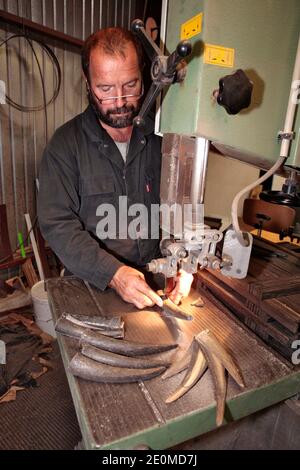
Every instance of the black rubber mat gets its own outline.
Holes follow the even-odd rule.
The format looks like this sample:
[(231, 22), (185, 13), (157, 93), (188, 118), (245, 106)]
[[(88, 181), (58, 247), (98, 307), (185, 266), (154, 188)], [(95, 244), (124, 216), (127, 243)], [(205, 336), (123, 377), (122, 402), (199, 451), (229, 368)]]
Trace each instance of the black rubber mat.
[(51, 359), (55, 365), (54, 369), (49, 371), (37, 380), (39, 387), (31, 388), (17, 392), (17, 399), (13, 402), (0, 404), (0, 450), (66, 450), (73, 449), (81, 439), (81, 435), (77, 419), (58, 346), (56, 341), (53, 346), (53, 353), (51, 353)]

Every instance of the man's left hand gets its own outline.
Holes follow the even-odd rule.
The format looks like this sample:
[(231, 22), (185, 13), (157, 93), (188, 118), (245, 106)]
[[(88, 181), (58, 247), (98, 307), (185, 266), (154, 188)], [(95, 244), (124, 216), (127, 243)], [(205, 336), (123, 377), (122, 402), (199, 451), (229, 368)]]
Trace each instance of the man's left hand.
[[(180, 269), (176, 277), (172, 279), (173, 281), (173, 289), (169, 292), (168, 289), (166, 293), (170, 299), (171, 300), (177, 305), (179, 304), (182, 299), (183, 298), (188, 296), (190, 291), (193, 280), (193, 275), (181, 269)], [(175, 282), (175, 287), (174, 285)]]

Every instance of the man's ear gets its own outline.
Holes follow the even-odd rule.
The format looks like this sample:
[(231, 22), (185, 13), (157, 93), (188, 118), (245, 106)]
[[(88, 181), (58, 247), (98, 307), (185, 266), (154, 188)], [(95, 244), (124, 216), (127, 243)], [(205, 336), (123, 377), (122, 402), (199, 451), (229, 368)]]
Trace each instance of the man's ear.
[(83, 71), (82, 72), (82, 77), (86, 85), (87, 90), (90, 90), (90, 86), (88, 77), (87, 77)]
[(91, 94), (91, 89), (88, 79), (84, 76), (85, 83), (86, 87), (86, 94), (89, 95)]

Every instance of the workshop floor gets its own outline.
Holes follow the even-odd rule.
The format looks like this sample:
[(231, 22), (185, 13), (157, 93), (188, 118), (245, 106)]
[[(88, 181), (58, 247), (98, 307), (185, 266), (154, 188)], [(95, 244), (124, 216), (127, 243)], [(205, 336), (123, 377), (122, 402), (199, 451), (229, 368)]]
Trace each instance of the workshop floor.
[(17, 397), (15, 401), (0, 404), (0, 450), (64, 450), (73, 449), (81, 439), (81, 435), (67, 381), (57, 342), (53, 342), (53, 353), (48, 353), (54, 368), (37, 379), (38, 387), (17, 392)]
[[(16, 401), (0, 404), (0, 411), (1, 423), (0, 430), (0, 450), (38, 450), (74, 449), (81, 439), (81, 435), (57, 344), (55, 341), (53, 355), (54, 369), (49, 371), (38, 379), (39, 387), (18, 392)], [(300, 449), (300, 406), (290, 401), (270, 408), (222, 428), (177, 446), (175, 450), (223, 449)]]

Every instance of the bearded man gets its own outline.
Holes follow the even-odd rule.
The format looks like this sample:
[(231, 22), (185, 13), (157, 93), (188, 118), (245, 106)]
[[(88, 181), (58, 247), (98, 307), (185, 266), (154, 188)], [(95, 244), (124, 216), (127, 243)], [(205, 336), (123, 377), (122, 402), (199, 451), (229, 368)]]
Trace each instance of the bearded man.
[[(85, 42), (82, 52), (82, 66), (88, 94), (89, 106), (85, 111), (58, 129), (45, 149), (40, 170), (38, 204), (38, 217), (42, 234), (66, 268), (67, 272), (87, 281), (102, 290), (110, 286), (126, 301), (141, 309), (156, 304), (162, 307), (162, 300), (146, 282), (142, 269), (151, 259), (160, 256), (158, 237), (151, 237), (151, 206), (159, 203), (161, 157), (160, 138), (153, 133), (153, 121), (147, 118), (143, 129), (133, 128), (133, 120), (140, 110), (143, 93), (142, 70), (143, 64), (141, 47), (132, 33), (122, 28), (107, 28), (94, 33)], [(137, 204), (143, 204), (149, 215), (149, 229), (135, 225), (135, 234), (124, 234), (124, 227), (129, 225), (133, 218), (129, 210)], [(170, 298), (176, 303), (189, 292), (192, 276), (186, 274), (184, 281), (181, 273), (177, 278)], [(99, 223), (108, 212), (112, 216), (107, 218), (107, 233), (99, 236)]]

